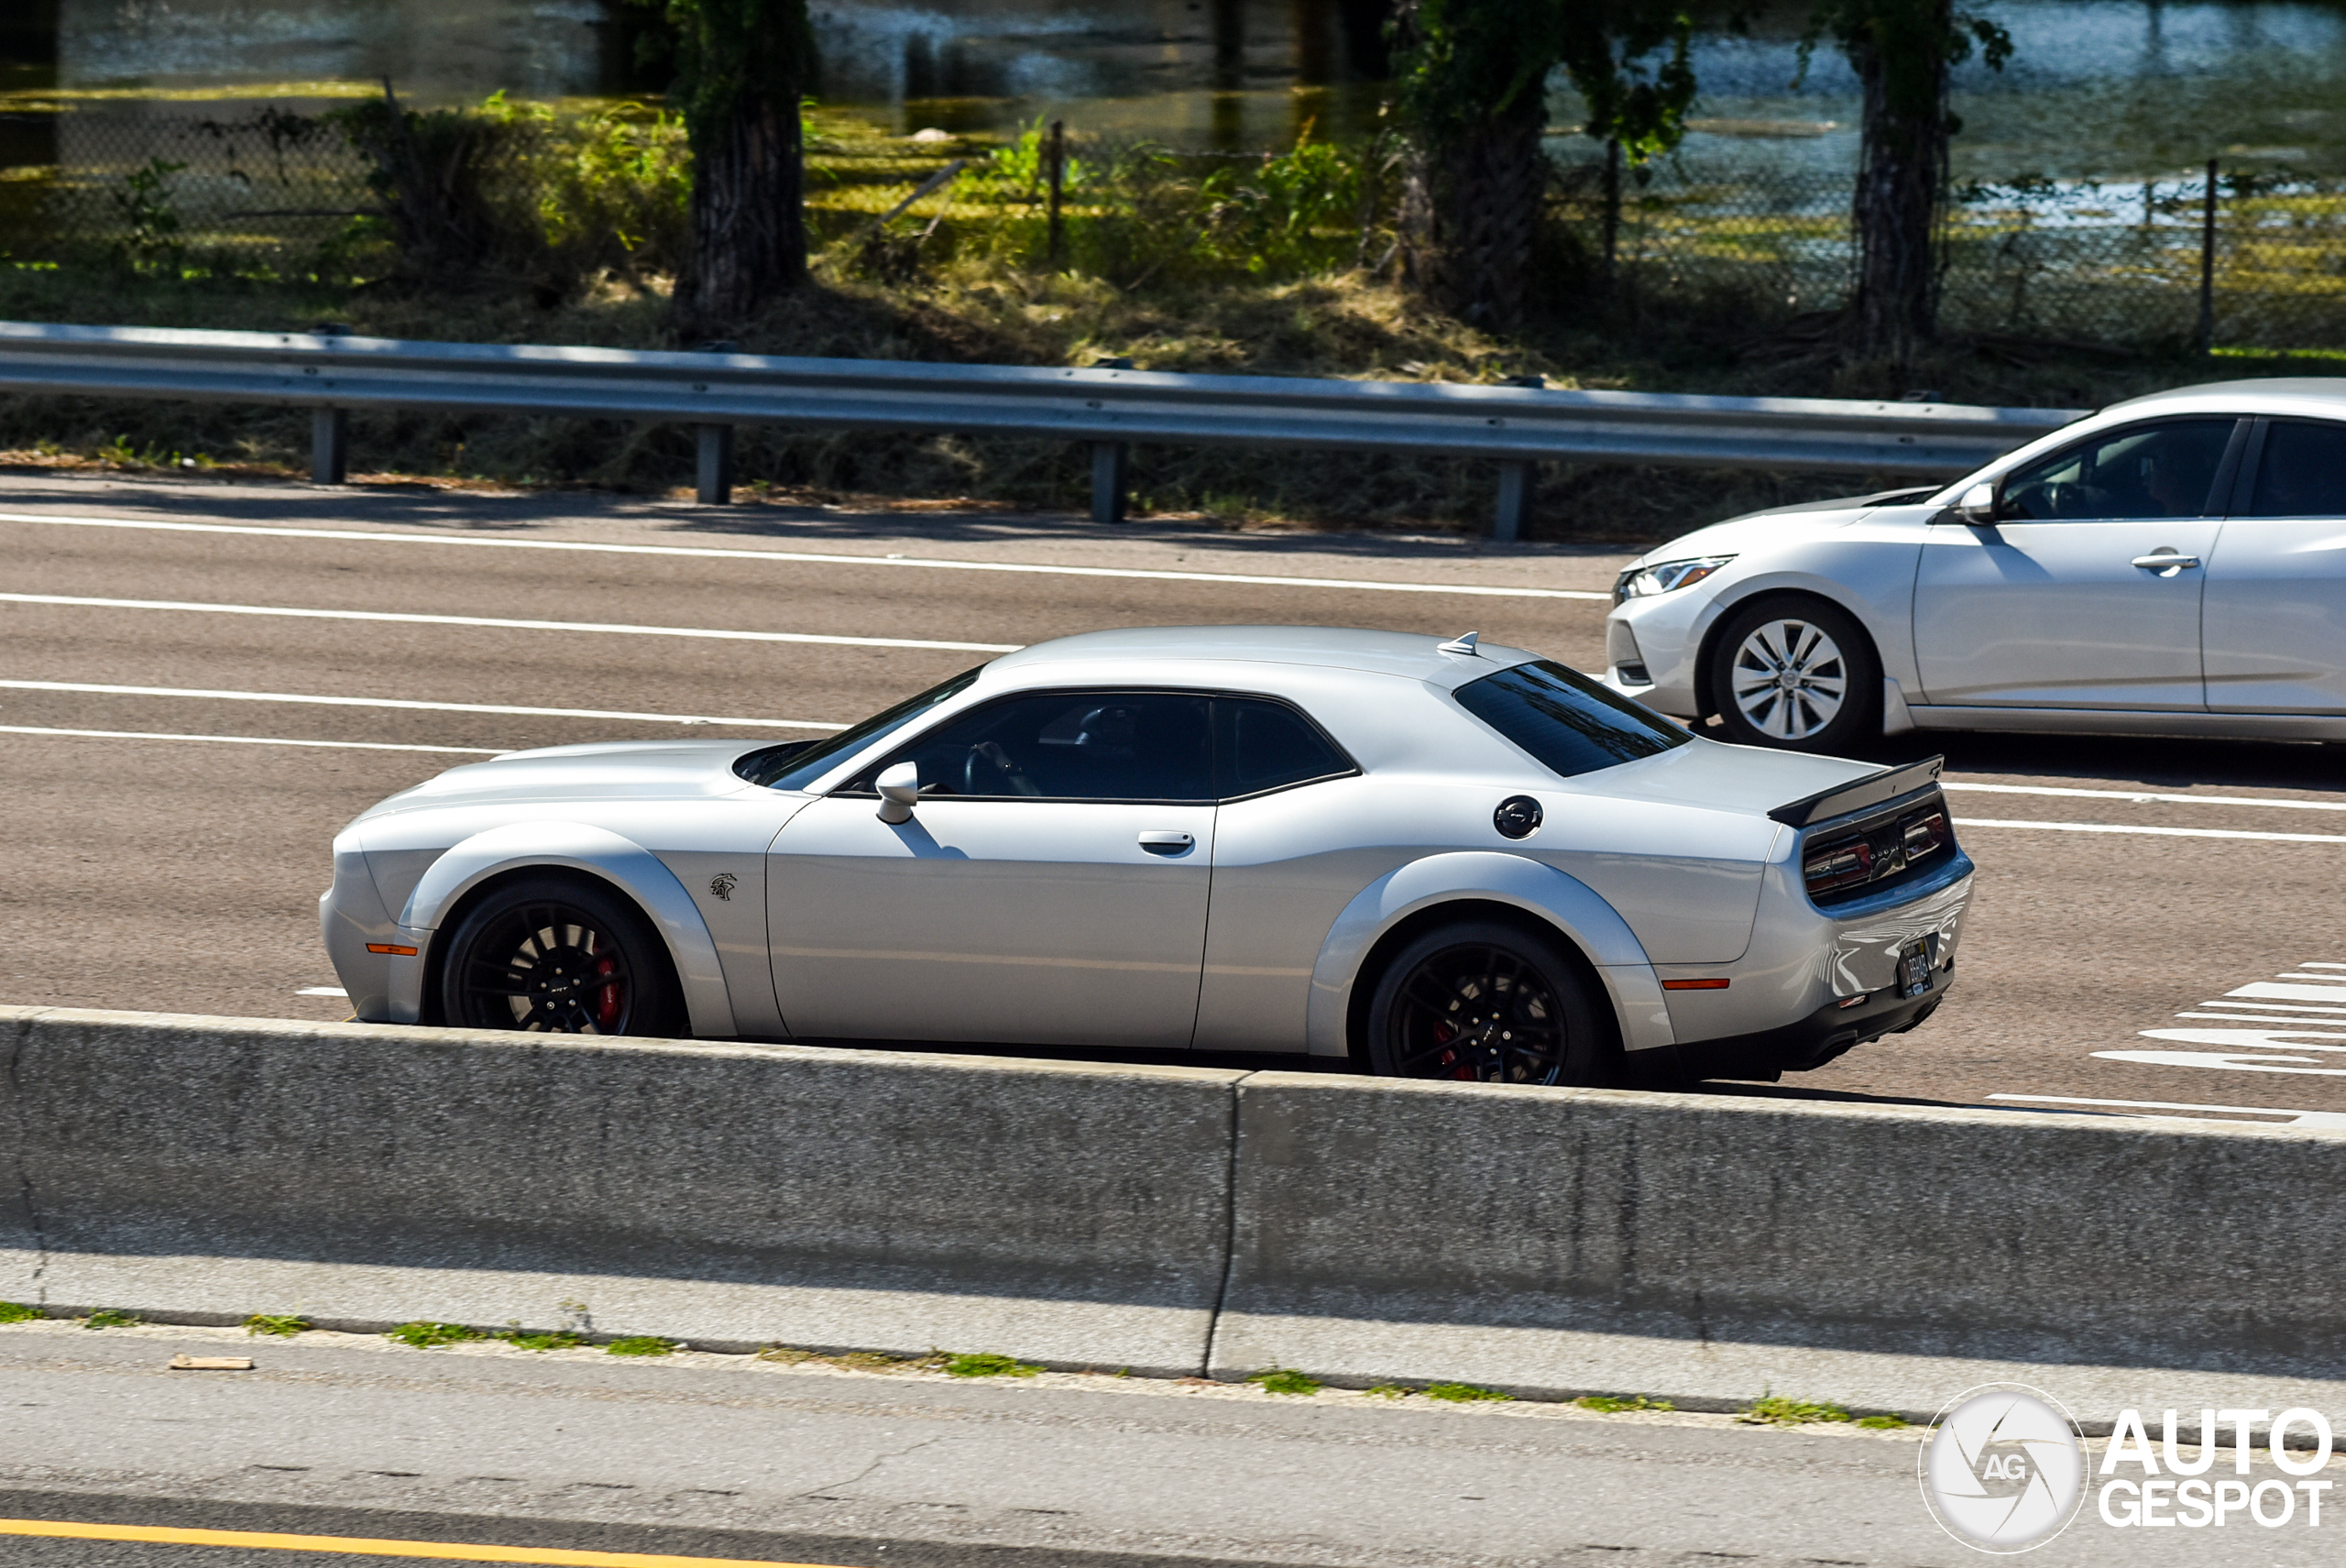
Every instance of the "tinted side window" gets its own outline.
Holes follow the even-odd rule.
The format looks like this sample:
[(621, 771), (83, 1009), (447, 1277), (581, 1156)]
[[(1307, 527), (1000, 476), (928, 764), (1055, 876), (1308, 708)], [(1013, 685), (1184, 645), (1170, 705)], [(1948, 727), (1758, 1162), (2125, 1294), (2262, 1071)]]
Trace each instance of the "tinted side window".
[(1217, 730), (1217, 795), (1223, 799), (1238, 798), (1313, 780), (1353, 773), (1354, 765), (1295, 710), (1274, 701), (1239, 697), (1214, 698)]
[(2107, 433), (2013, 473), (2004, 482), (1998, 517), (2016, 521), (2165, 519), (2209, 516), (2211, 489), (2236, 422), (2229, 418), (2207, 418), (2129, 427)]
[(874, 793), (873, 780), (883, 768), (906, 761), (916, 763), (925, 796), (1203, 802), (1212, 799), (1207, 698), (1182, 693), (1039, 693), (1006, 698), (981, 707), (888, 755), (845, 787), (857, 794)]
[(1538, 661), (1505, 670), (1458, 687), (1453, 695), (1468, 711), (1558, 775), (1569, 777), (1650, 756), (1689, 742), (1691, 734), (1554, 661)]
[(2346, 517), (2346, 424), (2275, 421), (2267, 430), (2259, 463), (2249, 515), (2258, 517)]

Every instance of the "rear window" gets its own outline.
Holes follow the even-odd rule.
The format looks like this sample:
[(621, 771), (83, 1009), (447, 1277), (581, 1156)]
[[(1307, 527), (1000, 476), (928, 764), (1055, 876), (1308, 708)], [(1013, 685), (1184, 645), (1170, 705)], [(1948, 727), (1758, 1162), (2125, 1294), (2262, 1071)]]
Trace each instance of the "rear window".
[(1571, 777), (1650, 756), (1689, 742), (1690, 733), (1615, 694), (1579, 673), (1553, 661), (1539, 661), (1515, 666), (1458, 687), (1453, 694), (1465, 709), (1559, 776)]

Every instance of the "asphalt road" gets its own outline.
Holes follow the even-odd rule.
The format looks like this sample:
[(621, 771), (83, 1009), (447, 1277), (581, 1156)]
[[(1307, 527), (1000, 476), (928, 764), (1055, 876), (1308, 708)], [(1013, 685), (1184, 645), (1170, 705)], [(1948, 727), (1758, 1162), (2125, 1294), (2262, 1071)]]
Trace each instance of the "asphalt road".
[[(447, 766), (499, 750), (591, 740), (722, 734), (785, 738), (850, 721), (1006, 647), (1086, 629), (1131, 624), (1298, 622), (1485, 635), (1600, 668), (1605, 591), (1624, 554), (1420, 537), (1236, 534), (1204, 526), (1128, 525), (1111, 532), (1063, 518), (619, 502), (607, 498), (100, 481), (0, 475), (0, 998), (13, 1003), (328, 1019), (344, 1015), (313, 924), (331, 834), (368, 803)], [(2281, 1121), (2346, 1115), (2346, 933), (2335, 894), (2346, 860), (2346, 754), (2325, 747), (1962, 737), (1882, 750), (1884, 759), (1944, 748), (1962, 837), (1982, 871), (1954, 993), (1931, 1022), (1776, 1087), (1717, 1086), (1721, 1091), (1880, 1097), (2065, 1112)]]
[[(345, 1334), (252, 1342), (230, 1330), (84, 1330), (57, 1321), (0, 1327), (0, 1518), (760, 1560), (872, 1568), (1168, 1568), (1220, 1562), (1438, 1568), (1841, 1564), (1953, 1568), (1978, 1559), (1933, 1523), (1916, 1487), (1918, 1432), (1743, 1427), (1727, 1416), (1654, 1411), (1605, 1416), (1561, 1405), (1452, 1406), (1333, 1391), (1298, 1398), (1249, 1388), (1066, 1374), (980, 1381), (844, 1372), (698, 1354), (633, 1363), (583, 1350), (535, 1355), (498, 1346), (416, 1351)], [(2115, 1532), (2088, 1507), (2063, 1536), (2031, 1555), (2032, 1563), (2295, 1564), (2335, 1562), (2335, 1513), (2312, 1525)], [(362, 1561), (337, 1553), (0, 1537), (0, 1561), (39, 1568), (323, 1568)], [(170, 1372), (175, 1354), (250, 1355), (251, 1372)], [(2277, 1478), (2260, 1454), (2252, 1482)]]

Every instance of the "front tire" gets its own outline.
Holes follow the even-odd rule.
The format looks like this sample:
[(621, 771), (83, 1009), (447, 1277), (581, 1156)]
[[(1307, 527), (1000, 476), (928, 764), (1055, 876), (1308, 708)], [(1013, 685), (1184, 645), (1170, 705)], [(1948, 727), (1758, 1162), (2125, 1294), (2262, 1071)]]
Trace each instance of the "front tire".
[(1778, 597), (1756, 601), (1732, 614), (1715, 638), (1709, 656), (1709, 694), (1727, 740), (1740, 744), (1813, 752), (1845, 753), (1879, 736), (1881, 680), (1879, 657), (1863, 628), (1849, 614), (1820, 599)]
[(665, 948), (646, 919), (627, 898), (584, 878), (532, 876), (499, 886), (469, 909), (451, 934), (441, 970), (443, 1016), (450, 1026), (588, 1035), (674, 1036), (685, 1015)]
[(1522, 1084), (1597, 1086), (1613, 1080), (1613, 1053), (1573, 964), (1559, 942), (1512, 924), (1485, 920), (1455, 922), (1434, 927), (1404, 945), (1383, 967), (1366, 1013), (1365, 1043), (1371, 1070), (1380, 1076)]

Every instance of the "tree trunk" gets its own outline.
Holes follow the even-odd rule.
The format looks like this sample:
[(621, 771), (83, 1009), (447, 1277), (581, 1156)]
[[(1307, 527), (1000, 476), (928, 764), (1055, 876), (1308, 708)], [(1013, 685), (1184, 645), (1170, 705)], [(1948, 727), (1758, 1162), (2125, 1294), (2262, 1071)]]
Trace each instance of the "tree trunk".
[(1520, 317), (1529, 292), (1534, 237), (1550, 169), (1540, 138), (1545, 116), (1544, 94), (1535, 82), (1496, 115), (1471, 122), (1433, 148), (1420, 146), (1410, 159), (1404, 189), (1402, 217), (1409, 277), (1421, 294), (1438, 308), (1481, 326), (1505, 325)]
[(796, 97), (746, 94), (738, 112), (693, 138), (694, 170), (689, 207), (690, 244), (674, 306), (684, 335), (714, 335), (752, 315), (773, 297), (797, 285), (806, 276), (807, 249), (802, 211), (803, 166), (800, 120)]
[[(1940, 277), (1936, 251), (1946, 197), (1948, 164), (1947, 67), (1942, 55), (1937, 60), (1935, 88), (1924, 101), (1901, 105), (1891, 92), (1889, 66), (1878, 46), (1868, 41), (1848, 50), (1863, 88), (1861, 152), (1852, 210), (1858, 251), (1854, 303), (1859, 350), (1902, 363), (1935, 331)], [(1940, 33), (1946, 29), (1947, 0), (1937, 0)]]

